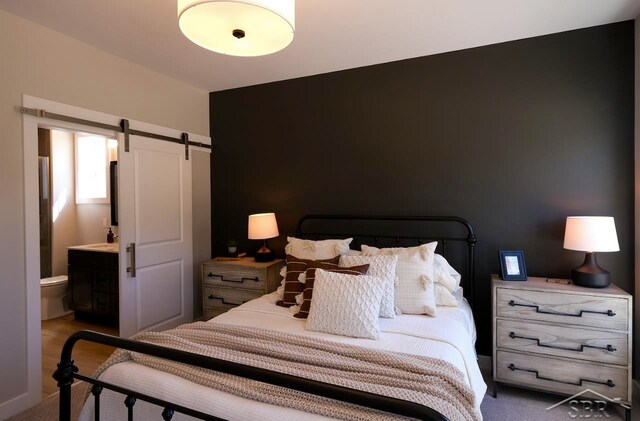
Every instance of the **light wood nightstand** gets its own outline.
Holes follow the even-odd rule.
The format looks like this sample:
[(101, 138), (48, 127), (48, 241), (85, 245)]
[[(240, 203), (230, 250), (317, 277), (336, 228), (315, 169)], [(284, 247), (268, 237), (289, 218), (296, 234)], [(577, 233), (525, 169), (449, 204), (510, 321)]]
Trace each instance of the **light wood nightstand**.
[(206, 261), (202, 265), (203, 304), (204, 320), (208, 320), (227, 311), (232, 308), (276, 290), (281, 283), (280, 269), (284, 264), (284, 260), (280, 259), (262, 263), (255, 262), (253, 258), (244, 258), (240, 260), (222, 260), (214, 259)]
[[(493, 325), (493, 383), (503, 383), (570, 396), (588, 389), (630, 406), (632, 385), (632, 296), (612, 284), (608, 288), (597, 289), (547, 282), (547, 278), (530, 278), (526, 281), (501, 281), (497, 275), (492, 275)], [(585, 394), (592, 398), (602, 399), (602, 397)]]

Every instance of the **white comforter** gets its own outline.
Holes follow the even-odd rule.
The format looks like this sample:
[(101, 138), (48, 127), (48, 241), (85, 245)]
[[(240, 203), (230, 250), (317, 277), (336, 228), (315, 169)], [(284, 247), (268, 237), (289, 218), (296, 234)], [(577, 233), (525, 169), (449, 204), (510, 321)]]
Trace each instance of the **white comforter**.
[[(469, 306), (464, 300), (458, 308), (438, 307), (438, 317), (410, 315), (398, 316), (394, 319), (380, 319), (381, 336), (379, 340), (359, 339), (304, 330), (304, 320), (293, 318), (288, 309), (276, 306), (274, 293), (249, 302), (215, 318), (216, 322), (271, 329), (371, 348), (397, 351), (443, 359), (453, 364), (466, 374), (467, 381), (475, 394), (475, 404), (478, 409), (487, 389), (478, 366), (474, 349), (475, 327)], [(327, 419), (315, 415), (246, 399), (192, 383), (185, 379), (128, 361), (108, 368), (101, 376), (102, 380), (226, 419), (235, 420), (259, 420), (263, 421)], [(126, 418), (126, 409), (123, 403), (124, 396), (104, 390), (101, 400), (101, 419), (113, 420)], [(135, 420), (159, 419), (161, 408), (139, 401), (135, 406)], [(79, 418), (84, 421), (93, 420), (93, 399), (89, 398)], [(172, 420), (191, 420), (192, 418), (177, 413)]]

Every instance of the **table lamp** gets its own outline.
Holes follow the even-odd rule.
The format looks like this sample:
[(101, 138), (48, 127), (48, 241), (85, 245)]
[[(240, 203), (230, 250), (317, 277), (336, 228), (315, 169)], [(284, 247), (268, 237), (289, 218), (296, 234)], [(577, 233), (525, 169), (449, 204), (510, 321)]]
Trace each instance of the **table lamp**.
[(595, 252), (607, 252), (620, 251), (613, 217), (591, 216), (570, 216), (566, 220), (564, 247), (566, 249), (586, 252), (584, 263), (580, 266), (572, 269), (571, 278), (573, 283), (580, 286), (594, 288), (604, 288), (610, 284), (610, 273), (598, 266), (596, 259)]
[(263, 213), (261, 214), (257, 214), (249, 215), (248, 220), (248, 238), (254, 240), (264, 240), (263, 246), (257, 251), (254, 258), (256, 262), (266, 262), (274, 260), (274, 253), (267, 245), (267, 239), (277, 237), (279, 234), (276, 218), (274, 213)]

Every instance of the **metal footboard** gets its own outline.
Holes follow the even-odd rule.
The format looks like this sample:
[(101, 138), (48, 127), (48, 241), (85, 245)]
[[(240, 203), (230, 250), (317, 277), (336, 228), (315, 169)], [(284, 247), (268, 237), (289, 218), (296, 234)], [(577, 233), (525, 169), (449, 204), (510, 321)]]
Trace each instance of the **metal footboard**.
[(71, 335), (64, 344), (61, 354), (61, 360), (53, 376), (57, 380), (60, 391), (59, 421), (71, 421), (71, 387), (75, 379), (84, 381), (92, 385), (91, 392), (94, 396), (95, 414), (95, 421), (100, 420), (100, 398), (102, 390), (107, 389), (125, 395), (124, 404), (127, 408), (129, 421), (133, 420), (133, 409), (138, 399), (162, 407), (157, 419), (171, 420), (176, 412), (204, 420), (220, 420), (220, 418), (173, 403), (80, 374), (72, 358), (73, 347), (80, 340), (84, 340), (120, 348), (198, 367), (204, 368), (333, 399), (383, 411), (393, 414), (423, 420), (443, 421), (448, 419), (433, 409), (416, 403), (311, 380), (192, 353), (112, 336), (91, 331), (80, 331)]

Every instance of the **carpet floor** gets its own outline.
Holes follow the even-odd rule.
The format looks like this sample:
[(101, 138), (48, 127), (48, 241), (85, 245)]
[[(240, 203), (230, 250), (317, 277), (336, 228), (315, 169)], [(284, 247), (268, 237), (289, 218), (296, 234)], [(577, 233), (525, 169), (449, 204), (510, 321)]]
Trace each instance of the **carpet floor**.
[[(595, 411), (591, 412), (582, 408), (573, 409), (566, 403), (550, 410), (548, 408), (563, 400), (564, 397), (505, 386), (500, 386), (497, 399), (487, 394), (481, 405), (481, 410), (485, 421), (511, 420), (526, 421), (564, 421), (575, 418), (597, 418), (611, 420), (624, 420), (624, 410), (616, 405), (610, 405), (601, 412)], [(638, 409), (635, 405), (632, 409), (632, 419), (638, 419)]]
[[(562, 401), (567, 398), (561, 396), (512, 387), (501, 384), (498, 389), (497, 398), (493, 398), (493, 383), (489, 373), (482, 372), (489, 389), (481, 405), (481, 410), (484, 421), (504, 421), (508, 420), (527, 421), (566, 421), (572, 419), (591, 419), (624, 420), (625, 410), (618, 405), (608, 405), (604, 411), (596, 411), (590, 412), (581, 407), (574, 409), (566, 403), (549, 410), (548, 408)], [(640, 407), (635, 401), (632, 407), (632, 420), (640, 420)]]

